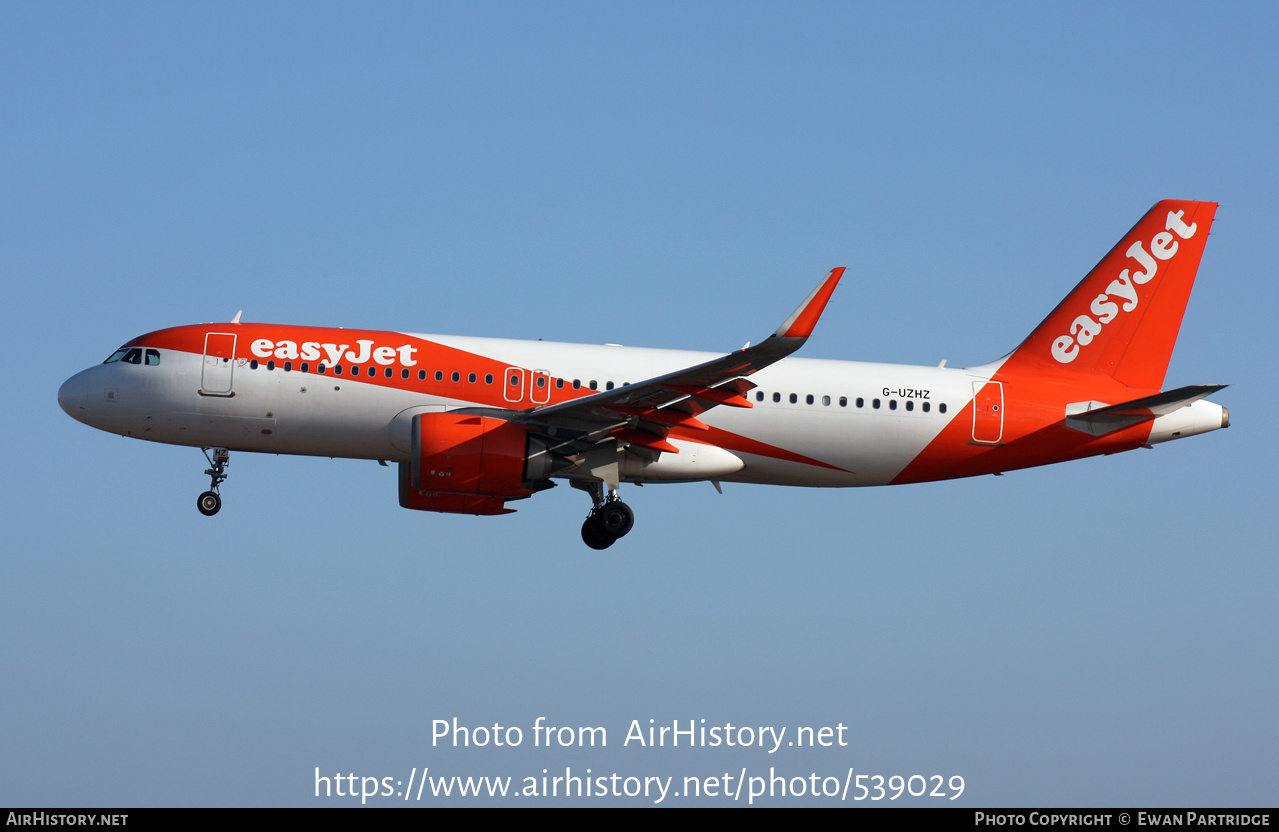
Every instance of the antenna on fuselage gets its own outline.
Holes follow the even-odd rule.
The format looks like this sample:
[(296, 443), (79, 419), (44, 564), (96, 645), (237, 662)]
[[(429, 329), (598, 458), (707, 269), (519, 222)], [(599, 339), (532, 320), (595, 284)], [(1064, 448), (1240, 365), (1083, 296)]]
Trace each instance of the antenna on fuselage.
[(240, 324), (240, 319), (243, 311), (242, 309), (237, 312), (231, 320), (230, 323), (235, 324)]

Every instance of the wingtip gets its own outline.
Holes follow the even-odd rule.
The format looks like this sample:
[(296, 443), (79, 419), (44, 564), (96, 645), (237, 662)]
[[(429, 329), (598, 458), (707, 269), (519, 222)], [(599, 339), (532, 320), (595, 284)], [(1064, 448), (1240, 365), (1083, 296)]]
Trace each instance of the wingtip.
[(795, 338), (806, 338), (810, 336), (845, 271), (845, 267), (837, 267), (832, 269), (816, 288), (775, 334), (780, 337)]

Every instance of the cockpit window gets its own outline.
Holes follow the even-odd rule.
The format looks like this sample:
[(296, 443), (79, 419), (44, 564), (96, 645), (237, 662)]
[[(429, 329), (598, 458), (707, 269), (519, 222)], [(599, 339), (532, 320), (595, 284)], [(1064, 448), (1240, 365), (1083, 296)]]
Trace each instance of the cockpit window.
[[(122, 348), (118, 350), (102, 363), (123, 362), (138, 365), (142, 364), (144, 355), (143, 348)], [(154, 366), (159, 364), (159, 351), (154, 349), (145, 349), (146, 365)]]

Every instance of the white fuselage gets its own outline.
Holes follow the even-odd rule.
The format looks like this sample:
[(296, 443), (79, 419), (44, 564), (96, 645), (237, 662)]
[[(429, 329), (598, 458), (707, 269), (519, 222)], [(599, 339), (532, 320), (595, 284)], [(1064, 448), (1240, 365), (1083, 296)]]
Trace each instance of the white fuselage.
[[(59, 395), (65, 409), (81, 421), (112, 433), (165, 443), (246, 451), (401, 461), (408, 459), (412, 414), (482, 405), (483, 376), (469, 382), (472, 367), (428, 367), (445, 372), (444, 388), (432, 393), (366, 382), (366, 378), (298, 371), (298, 365), (232, 362), (229, 397), (200, 394), (204, 356), (161, 347), (157, 366), (117, 362), (91, 367), (68, 380)], [(643, 481), (714, 479), (747, 482), (817, 486), (863, 486), (889, 483), (973, 397), (973, 381), (986, 382), (997, 364), (971, 370), (790, 358), (755, 373), (750, 408), (719, 407), (703, 415), (706, 424), (746, 440), (730, 450), (743, 463), (738, 471), (725, 471), (722, 460), (705, 460), (706, 472), (693, 462), (668, 454), (665, 468), (651, 466), (622, 478)], [(412, 339), (490, 358), (513, 367), (545, 368), (553, 394), (580, 383), (579, 394), (630, 384), (715, 358), (712, 353), (412, 334)], [(789, 458), (751, 450), (754, 443), (788, 452)], [(696, 454), (697, 436), (679, 446)], [(822, 466), (799, 461), (795, 457), (818, 461)]]

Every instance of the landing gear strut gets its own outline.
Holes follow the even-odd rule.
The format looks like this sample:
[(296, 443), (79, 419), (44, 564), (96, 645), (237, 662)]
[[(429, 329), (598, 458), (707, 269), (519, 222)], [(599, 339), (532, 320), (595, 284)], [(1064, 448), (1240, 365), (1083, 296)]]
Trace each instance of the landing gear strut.
[(218, 513), (221, 507), (221, 500), (219, 492), (219, 485), (228, 478), (225, 469), (229, 461), (229, 451), (224, 448), (215, 448), (211, 449), (202, 449), (211, 467), (203, 472), (211, 477), (210, 490), (202, 493), (197, 499), (197, 507), (201, 514), (208, 516), (212, 516)]
[(573, 481), (573, 486), (586, 491), (591, 495), (594, 507), (582, 525), (581, 534), (583, 540), (591, 549), (604, 550), (631, 531), (634, 525), (634, 514), (630, 507), (618, 498), (616, 491), (610, 491), (609, 496), (604, 498), (603, 483)]

